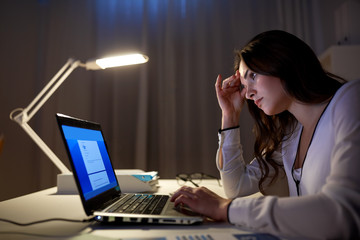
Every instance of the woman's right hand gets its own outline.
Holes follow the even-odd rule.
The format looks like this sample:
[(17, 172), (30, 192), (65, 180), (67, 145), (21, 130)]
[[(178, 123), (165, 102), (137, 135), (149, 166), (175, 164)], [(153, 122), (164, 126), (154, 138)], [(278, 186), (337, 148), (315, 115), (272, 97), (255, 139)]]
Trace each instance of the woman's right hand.
[(215, 86), (216, 92), (219, 105), (222, 111), (222, 129), (237, 126), (239, 123), (240, 113), (244, 104), (245, 100), (245, 96), (246, 90), (241, 88), (240, 74), (237, 70), (236, 73), (223, 81), (221, 75), (218, 75)]
[(217, 221), (228, 221), (228, 207), (232, 200), (221, 197), (215, 193), (204, 187), (190, 188), (192, 187), (183, 186), (174, 193), (171, 198), (171, 201), (174, 202), (175, 206), (180, 206), (184, 205), (188, 207), (193, 211), (203, 215)]

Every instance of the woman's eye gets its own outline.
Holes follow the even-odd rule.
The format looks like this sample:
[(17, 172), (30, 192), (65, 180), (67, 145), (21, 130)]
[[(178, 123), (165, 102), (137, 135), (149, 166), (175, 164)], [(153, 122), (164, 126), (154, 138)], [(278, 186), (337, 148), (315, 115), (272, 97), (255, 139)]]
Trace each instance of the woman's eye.
[(257, 74), (252, 72), (250, 75), (250, 77), (252, 80), (256, 80), (255, 79), (257, 75)]

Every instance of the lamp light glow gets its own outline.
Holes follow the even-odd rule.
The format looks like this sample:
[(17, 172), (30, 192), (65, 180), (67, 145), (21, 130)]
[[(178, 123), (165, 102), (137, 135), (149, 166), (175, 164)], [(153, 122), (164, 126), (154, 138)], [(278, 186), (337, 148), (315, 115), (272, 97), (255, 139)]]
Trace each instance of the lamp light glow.
[(117, 56), (104, 58), (90, 61), (86, 62), (86, 68), (92, 70), (103, 69), (122, 66), (146, 63), (149, 59), (146, 55), (138, 54), (129, 54), (127, 55)]

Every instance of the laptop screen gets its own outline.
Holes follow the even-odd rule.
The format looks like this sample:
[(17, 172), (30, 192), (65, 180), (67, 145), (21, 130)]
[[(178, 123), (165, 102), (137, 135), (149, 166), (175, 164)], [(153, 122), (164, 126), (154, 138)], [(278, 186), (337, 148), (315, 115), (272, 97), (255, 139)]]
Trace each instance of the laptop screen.
[(74, 171), (76, 172), (81, 189), (85, 200), (88, 200), (112, 188), (120, 190), (113, 169), (110, 159), (101, 130), (97, 130), (65, 125), (61, 125), (62, 131), (72, 159)]

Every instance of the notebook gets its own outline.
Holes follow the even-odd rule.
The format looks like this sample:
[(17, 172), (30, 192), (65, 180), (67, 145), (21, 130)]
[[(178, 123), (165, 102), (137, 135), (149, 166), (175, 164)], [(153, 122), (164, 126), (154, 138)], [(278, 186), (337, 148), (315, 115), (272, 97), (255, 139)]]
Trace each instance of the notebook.
[(186, 225), (200, 223), (204, 220), (200, 215), (189, 215), (175, 209), (168, 195), (133, 193), (122, 193), (114, 170), (100, 124), (75, 118), (58, 113), (56, 116), (59, 128), (66, 148), (77, 187), (85, 213), (89, 216), (94, 216), (97, 220), (102, 222), (123, 223), (129, 222), (134, 223), (171, 224), (179, 224)]

